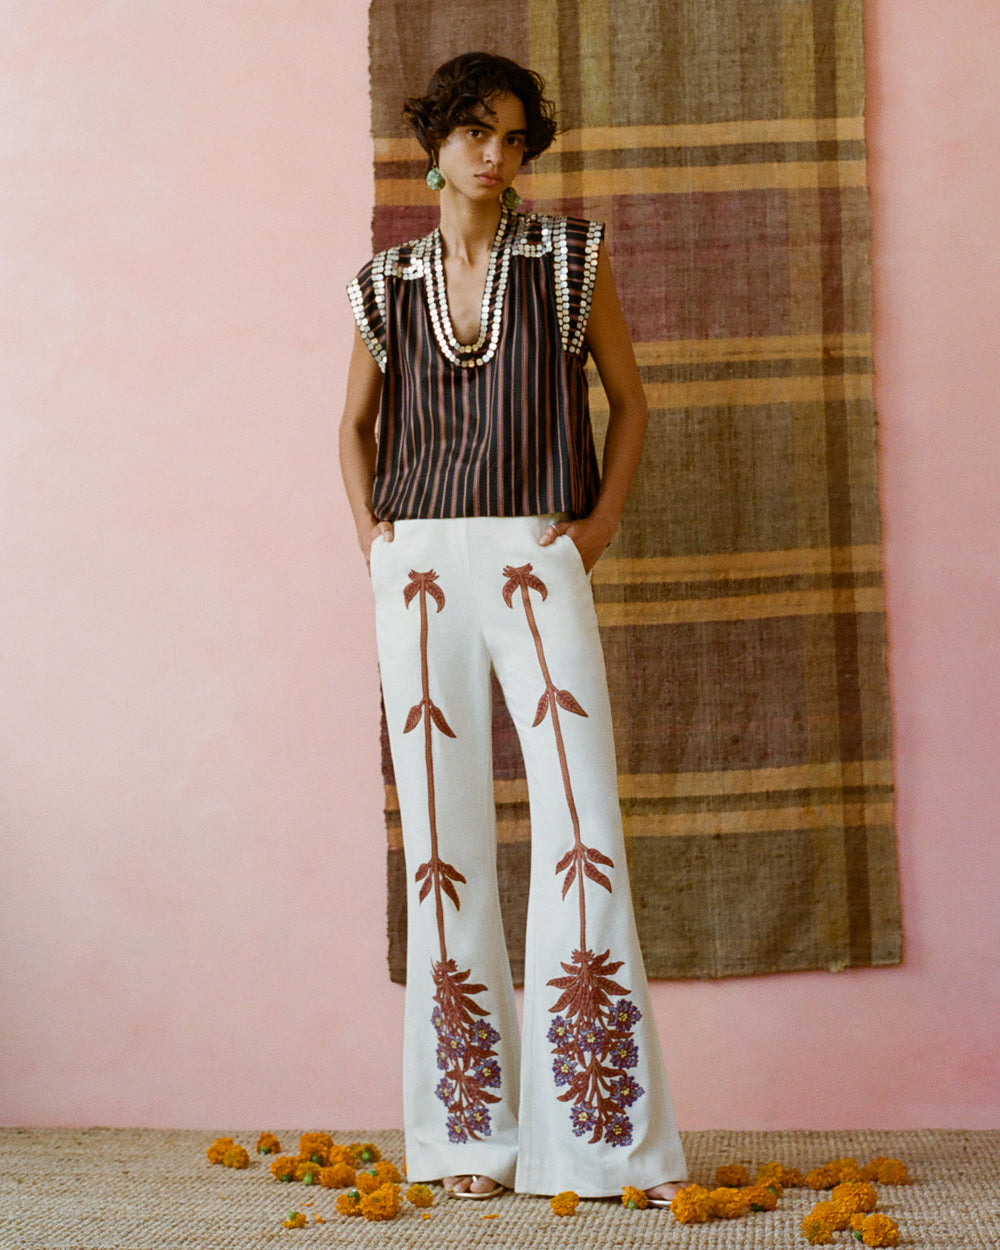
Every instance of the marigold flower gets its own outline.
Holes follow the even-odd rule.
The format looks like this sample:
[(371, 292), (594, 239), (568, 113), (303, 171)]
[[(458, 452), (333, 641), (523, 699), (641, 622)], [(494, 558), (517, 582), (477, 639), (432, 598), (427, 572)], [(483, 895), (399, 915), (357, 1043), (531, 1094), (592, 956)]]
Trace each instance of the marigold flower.
[(383, 1183), (401, 1183), (402, 1178), (398, 1168), (390, 1160), (382, 1159), (374, 1164), (374, 1170), (378, 1177), (380, 1177)]
[(906, 1165), (898, 1159), (878, 1156), (861, 1169), (861, 1180), (891, 1185), (899, 1185), (908, 1183), (908, 1177)]
[(899, 1232), (898, 1227), (890, 1217), (880, 1213), (876, 1213), (861, 1217), (855, 1217), (857, 1224), (852, 1220), (852, 1228), (856, 1237), (869, 1247), (896, 1247), (899, 1242)]
[(405, 1196), (408, 1202), (418, 1208), (424, 1208), (431, 1207), (434, 1202), (433, 1194), (429, 1187), (423, 1184), (411, 1184), (407, 1190)]
[(842, 1180), (838, 1168), (832, 1164), (828, 1164), (810, 1170), (805, 1175), (804, 1179), (806, 1187), (816, 1190), (831, 1189)]
[(300, 1138), (298, 1149), (298, 1158), (303, 1161), (310, 1161), (325, 1167), (329, 1160), (329, 1152), (333, 1144), (332, 1139), (329, 1134), (318, 1132), (304, 1133)]
[(644, 1190), (631, 1186), (624, 1186), (622, 1192), (622, 1205), (630, 1209), (646, 1209), (648, 1206), (648, 1196)]
[(228, 1137), (222, 1137), (215, 1140), (206, 1150), (206, 1156), (211, 1164), (221, 1164), (224, 1156), (227, 1151), (236, 1145), (232, 1138)]
[(720, 1165), (716, 1170), (715, 1174), (716, 1186), (721, 1187), (741, 1187), (750, 1185), (750, 1176), (747, 1168), (741, 1164)]
[(843, 1206), (830, 1200), (825, 1200), (816, 1204), (811, 1213), (830, 1226), (833, 1231), (843, 1231), (849, 1227), (852, 1213)]
[(833, 1160), (829, 1166), (837, 1170), (839, 1183), (846, 1183), (860, 1180), (860, 1169), (854, 1156), (845, 1159)]
[(400, 1195), (398, 1186), (391, 1183), (386, 1183), (373, 1192), (362, 1196), (360, 1205), (361, 1213), (365, 1219), (372, 1221), (381, 1221), (394, 1219), (398, 1216), (400, 1208)]
[[(755, 1212), (764, 1211), (772, 1211), (776, 1209), (780, 1195), (775, 1188), (759, 1184), (746, 1187), (743, 1191), (751, 1210)], [(778, 1184), (772, 1181), (772, 1185)]]
[(355, 1184), (362, 1195), (373, 1193), (388, 1182), (379, 1175), (374, 1166), (357, 1172)]
[(307, 1220), (305, 1214), (295, 1211), (290, 1211), (287, 1218), (282, 1223), (282, 1227), (287, 1228), (302, 1228), (306, 1226)]
[(319, 1175), (321, 1171), (321, 1165), (309, 1160), (302, 1160), (300, 1157), (296, 1162), (294, 1174), (294, 1179), (308, 1185), (319, 1183)]
[(833, 1228), (824, 1218), (813, 1211), (803, 1219), (800, 1226), (803, 1233), (810, 1245), (824, 1245), (833, 1243)]
[(550, 1205), (554, 1214), (558, 1216), (569, 1216), (575, 1214), (579, 1201), (579, 1196), (573, 1191), (563, 1191), (550, 1198)]
[(731, 1187), (719, 1187), (709, 1193), (709, 1214), (718, 1218), (729, 1219), (739, 1218), (749, 1210), (749, 1203), (744, 1190)]
[(372, 1164), (378, 1162), (382, 1157), (378, 1147), (371, 1143), (351, 1143), (349, 1148), (358, 1160), (366, 1164)]
[(854, 1213), (874, 1211), (877, 1204), (877, 1192), (871, 1184), (862, 1181), (841, 1183), (834, 1188), (831, 1194), (831, 1200), (846, 1210), (849, 1215)]
[(281, 1149), (280, 1142), (276, 1136), (268, 1132), (262, 1132), (258, 1138), (256, 1145), (256, 1149), (257, 1153), (278, 1155)]
[(361, 1215), (360, 1205), (362, 1196), (356, 1188), (352, 1188), (339, 1195), (336, 1202), (336, 1209), (338, 1213), (346, 1216)]
[(710, 1217), (710, 1197), (708, 1189), (696, 1184), (691, 1184), (680, 1189), (671, 1202), (670, 1211), (681, 1224), (705, 1223)]
[(345, 1164), (355, 1170), (358, 1165), (358, 1161), (356, 1157), (349, 1147), (342, 1145), (334, 1144), (329, 1148), (327, 1152), (326, 1166), (334, 1166), (338, 1164)]
[(356, 1182), (356, 1174), (353, 1167), (340, 1163), (336, 1163), (319, 1169), (318, 1182), (322, 1187), (339, 1189), (354, 1186)]
[(244, 1169), (248, 1167), (250, 1160), (249, 1153), (242, 1147), (238, 1145), (232, 1145), (225, 1152), (221, 1161), (224, 1166), (230, 1167), (236, 1169)]
[(299, 1160), (290, 1156), (279, 1156), (270, 1163), (269, 1170), (278, 1181), (289, 1182), (296, 1180), (295, 1175)]

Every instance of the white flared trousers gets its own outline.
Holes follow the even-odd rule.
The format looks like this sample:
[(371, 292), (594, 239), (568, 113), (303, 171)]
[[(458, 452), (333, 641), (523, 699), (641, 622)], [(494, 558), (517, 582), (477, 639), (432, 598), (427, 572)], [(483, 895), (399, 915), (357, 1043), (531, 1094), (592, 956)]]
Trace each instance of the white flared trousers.
[[(571, 1188), (584, 1197), (616, 1194), (625, 1183), (644, 1188), (686, 1176), (636, 932), (626, 866), (606, 676), (589, 581), (573, 541), (565, 535), (544, 548), (537, 543), (551, 517), (405, 520), (394, 524), (394, 541), (376, 540), (371, 557), (381, 678), (402, 823), (407, 880), (408, 952), (404, 1052), (404, 1110), (408, 1177), (428, 1181), (452, 1174), (484, 1174), (522, 1192), (550, 1194)], [(520, 741), (527, 776), (532, 834), (523, 1020), (520, 1038), (497, 887), (491, 740), (490, 666), (495, 670)]]

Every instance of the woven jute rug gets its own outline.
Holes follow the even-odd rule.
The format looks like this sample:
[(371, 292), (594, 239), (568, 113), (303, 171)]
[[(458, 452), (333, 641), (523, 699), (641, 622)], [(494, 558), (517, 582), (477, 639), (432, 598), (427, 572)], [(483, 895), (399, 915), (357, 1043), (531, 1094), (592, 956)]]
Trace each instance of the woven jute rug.
[[(207, 1164), (204, 1150), (216, 1136), (229, 1135), (252, 1151), (257, 1133), (93, 1129), (81, 1130), (0, 1129), (0, 1246), (5, 1250), (246, 1250), (275, 1245), (433, 1248), (518, 1247), (680, 1247), (789, 1250), (806, 1246), (798, 1225), (820, 1194), (789, 1189), (776, 1211), (698, 1226), (682, 1226), (666, 1211), (628, 1211), (615, 1201), (587, 1201), (569, 1218), (554, 1217), (547, 1199), (514, 1194), (482, 1203), (446, 1200), (439, 1189), (428, 1219), (407, 1204), (394, 1222), (372, 1223), (335, 1214), (336, 1191), (276, 1183), (259, 1157), (244, 1172)], [(752, 1169), (772, 1159), (805, 1168), (852, 1155), (862, 1163), (880, 1154), (903, 1158), (913, 1182), (905, 1187), (880, 1187), (880, 1208), (900, 1224), (902, 1246), (932, 1250), (994, 1250), (1000, 1243), (1000, 1208), (996, 1180), (1000, 1167), (1000, 1132), (757, 1132), (715, 1131), (684, 1134), (693, 1180), (711, 1184), (718, 1164), (742, 1162)], [(402, 1160), (402, 1133), (353, 1130), (333, 1133), (335, 1141), (372, 1141), (397, 1164)], [(305, 1230), (284, 1230), (280, 1223), (293, 1207), (310, 1216)], [(294, 1151), (299, 1132), (277, 1132), (284, 1146)], [(856, 1246), (847, 1234), (836, 1234), (835, 1245)]]
[[(619, 536), (595, 570), (594, 593), (606, 653), (617, 738), (619, 782), (638, 925), (649, 976), (698, 978), (898, 963), (901, 957), (872, 402), (862, 0), (617, 0), (512, 0), (501, 7), (483, 0), (372, 0), (370, 38), (376, 203), (373, 232), (376, 249), (427, 233), (437, 221), (434, 196), (424, 184), (426, 160), (400, 119), (402, 98), (423, 91), (432, 69), (452, 55), (479, 48), (512, 56), (542, 72), (560, 110), (564, 133), (516, 182), (528, 209), (602, 220), (651, 410), (645, 453)], [(521, 976), (529, 859), (529, 807), (523, 764), (502, 698), (496, 698), (494, 736), (501, 892), (514, 977)], [(405, 881), (397, 794), (385, 753), (390, 973), (405, 980)], [(590, 406), (599, 441), (608, 406), (594, 374)]]

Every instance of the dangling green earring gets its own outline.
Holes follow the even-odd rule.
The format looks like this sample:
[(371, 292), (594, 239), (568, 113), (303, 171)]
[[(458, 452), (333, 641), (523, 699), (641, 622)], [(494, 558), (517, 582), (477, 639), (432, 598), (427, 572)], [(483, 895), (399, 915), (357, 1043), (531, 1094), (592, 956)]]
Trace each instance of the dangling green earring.
[(513, 211), (522, 203), (522, 198), (518, 193), (513, 186), (508, 186), (502, 194), (501, 201), (506, 210)]
[(445, 179), (435, 163), (429, 170), (426, 175), (426, 182), (429, 188), (434, 191), (439, 191), (445, 186)]

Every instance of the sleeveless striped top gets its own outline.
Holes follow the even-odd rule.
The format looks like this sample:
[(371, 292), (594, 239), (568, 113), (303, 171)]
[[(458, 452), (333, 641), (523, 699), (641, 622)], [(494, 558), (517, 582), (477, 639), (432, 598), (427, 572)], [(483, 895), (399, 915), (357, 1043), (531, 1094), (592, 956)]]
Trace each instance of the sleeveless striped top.
[(376, 255), (348, 286), (353, 312), (366, 345), (383, 373), (372, 508), (379, 519), (538, 515), (563, 511), (575, 517), (587, 515), (596, 503), (599, 475), (589, 414), (585, 335), (603, 230), (602, 224), (558, 216), (514, 214), (504, 210), (491, 251), (477, 342), (459, 344), (449, 319), (439, 231)]

